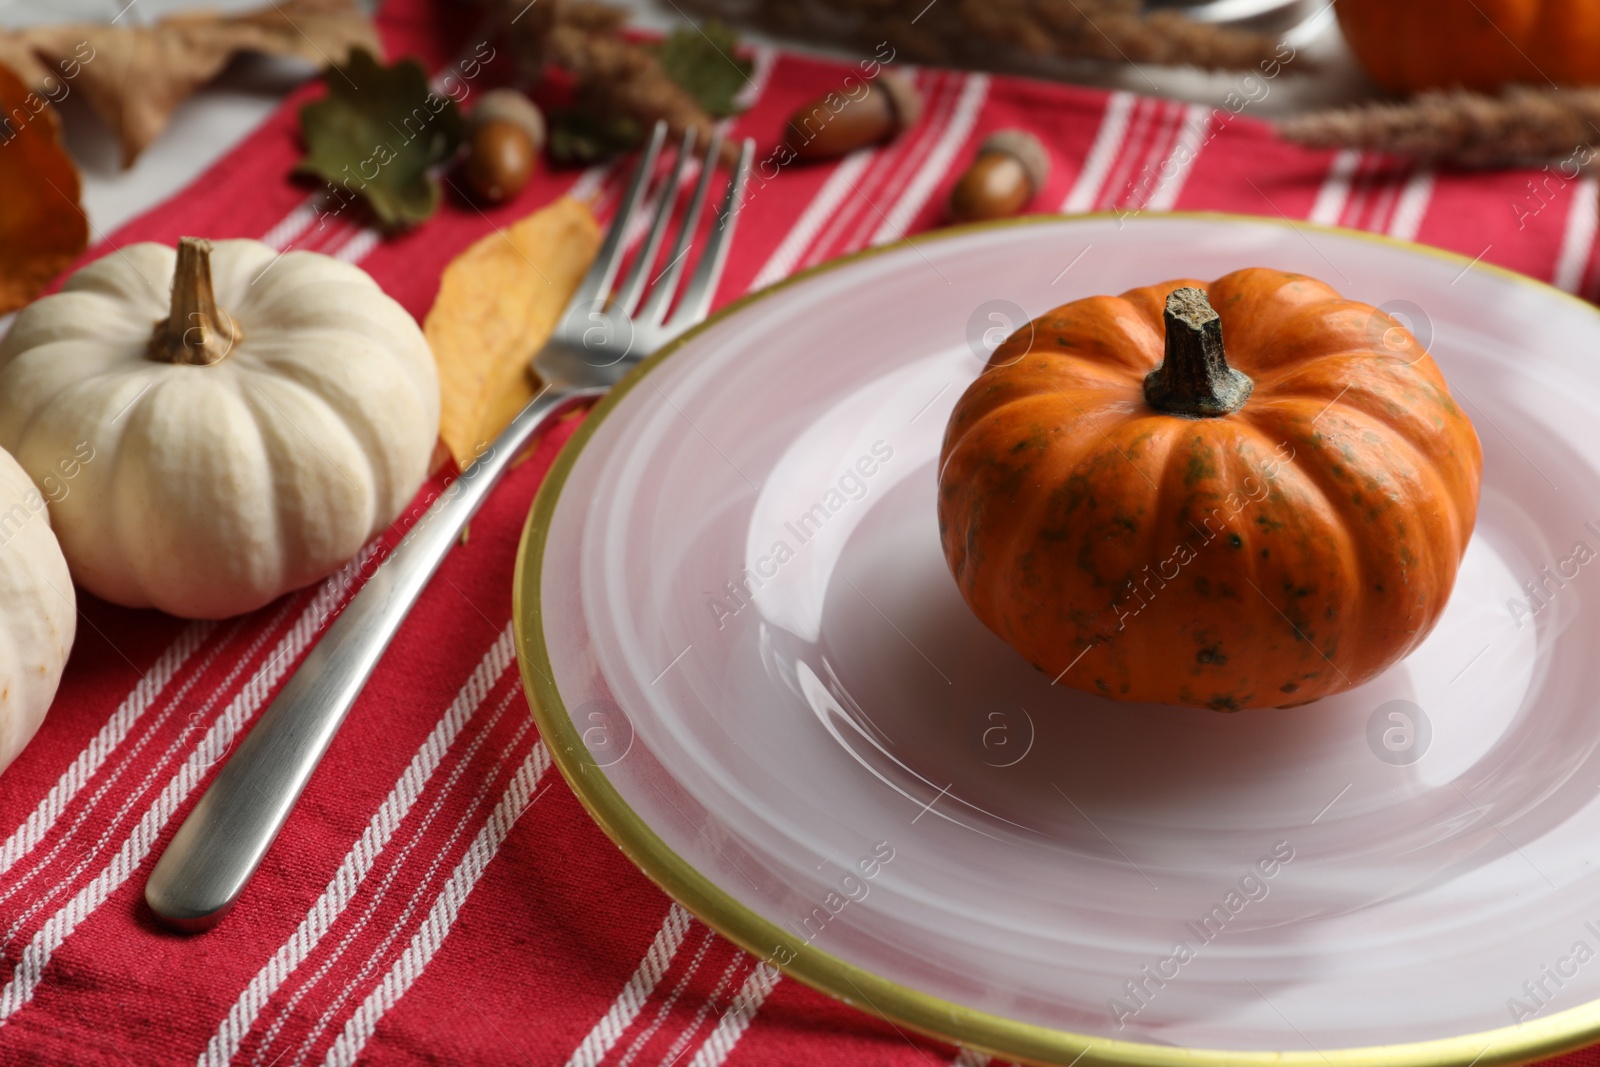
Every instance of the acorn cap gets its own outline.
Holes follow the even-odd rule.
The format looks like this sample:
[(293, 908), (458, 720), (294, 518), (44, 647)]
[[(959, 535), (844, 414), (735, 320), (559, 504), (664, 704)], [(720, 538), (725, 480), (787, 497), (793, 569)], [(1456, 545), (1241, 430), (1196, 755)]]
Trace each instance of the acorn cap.
[(885, 94), (889, 102), (894, 124), (892, 134), (897, 135), (914, 125), (922, 115), (923, 105), (921, 95), (908, 78), (892, 71), (884, 71), (877, 80), (876, 84)]
[(1007, 129), (993, 133), (982, 142), (977, 154), (981, 156), (990, 153), (1003, 153), (1016, 159), (1024, 169), (1035, 193), (1045, 185), (1049, 174), (1049, 157), (1041, 142), (1031, 132), (1015, 129)]
[(498, 88), (485, 92), (471, 113), (470, 123), (474, 128), (491, 121), (506, 121), (521, 128), (528, 134), (536, 153), (542, 150), (546, 140), (546, 124), (540, 109), (524, 94), (514, 89)]

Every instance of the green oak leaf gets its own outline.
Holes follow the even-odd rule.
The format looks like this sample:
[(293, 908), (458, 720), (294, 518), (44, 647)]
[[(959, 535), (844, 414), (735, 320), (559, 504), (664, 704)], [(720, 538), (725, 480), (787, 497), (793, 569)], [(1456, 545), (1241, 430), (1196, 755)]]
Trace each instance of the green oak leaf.
[(323, 75), (328, 95), (301, 108), (300, 120), (307, 153), (294, 172), (318, 177), (365, 200), (384, 228), (394, 232), (423, 222), (435, 212), (441, 199), (440, 186), (431, 169), (456, 153), (465, 127), (456, 102), (430, 89), (424, 68), (415, 59), (405, 58), (386, 68), (365, 50), (354, 49), (344, 67), (333, 66)]
[(678, 27), (657, 46), (657, 57), (665, 73), (713, 118), (725, 118), (738, 113), (740, 109), (733, 98), (750, 80), (753, 64), (735, 53), (738, 42), (735, 31), (719, 21), (711, 20), (700, 27)]

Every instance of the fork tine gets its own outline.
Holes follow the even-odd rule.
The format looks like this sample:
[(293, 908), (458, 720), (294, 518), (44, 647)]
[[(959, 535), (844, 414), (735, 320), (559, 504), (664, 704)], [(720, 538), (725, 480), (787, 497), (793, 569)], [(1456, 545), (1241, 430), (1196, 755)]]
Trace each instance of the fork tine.
[(715, 128), (701, 165), (699, 178), (677, 234), (670, 258), (636, 320), (652, 325), (658, 325), (665, 319), (691, 246), (711, 178), (714, 173), (722, 142), (722, 131)]
[(570, 308), (584, 307), (603, 299), (608, 295), (620, 265), (625, 235), (635, 209), (647, 184), (666, 134), (666, 123), (658, 120), (597, 256), (568, 304)]
[(753, 139), (747, 138), (743, 141), (736, 166), (730, 178), (726, 194), (715, 225), (694, 273), (667, 327), (670, 332), (677, 332), (701, 321), (707, 313), (726, 261), (755, 147)]
[(613, 307), (621, 310), (622, 314), (631, 316), (639, 302), (648, 273), (652, 269), (669, 220), (675, 208), (681, 177), (687, 162), (691, 158), (696, 137), (695, 129), (691, 128), (686, 131), (670, 174), (661, 188), (654, 218), (648, 235), (613, 300)]

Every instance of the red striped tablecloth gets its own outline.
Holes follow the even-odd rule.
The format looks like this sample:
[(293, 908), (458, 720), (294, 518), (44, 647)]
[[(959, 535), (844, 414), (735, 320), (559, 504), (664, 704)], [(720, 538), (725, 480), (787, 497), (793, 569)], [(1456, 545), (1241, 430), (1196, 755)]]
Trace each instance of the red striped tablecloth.
[[(403, 629), (238, 910), (215, 932), (191, 939), (162, 931), (141, 903), (149, 867), (219, 764), (361, 579), (361, 563), (256, 613), (212, 625), (119, 609), (84, 595), (78, 641), (55, 706), (34, 743), (0, 780), (0, 1062), (37, 1064), (668, 1064), (982, 1064), (986, 1058), (933, 1043), (840, 1005), (764, 968), (671, 903), (603, 838), (559, 778), (531, 724), (515, 667), (509, 622), (514, 549), (534, 490), (571, 424), (555, 432), (495, 495)], [(1248, 113), (971, 73), (914, 71), (927, 103), (925, 119), (894, 143), (829, 166), (788, 167), (761, 188), (741, 221), (719, 302), (841, 253), (935, 226), (954, 173), (989, 130), (1030, 127), (1051, 147), (1054, 166), (1037, 210), (1225, 210), (1347, 225), (1424, 241), (1517, 269), (1593, 299), (1597, 294), (1595, 177), (1570, 181), (1531, 172), (1442, 173), (1356, 152), (1314, 153), (1280, 144)], [(427, 312), (445, 262), (473, 240), (574, 186), (615, 199), (605, 171), (542, 173), (517, 201), (486, 215), (452, 200), (436, 219), (405, 237), (383, 241), (352, 212), (319, 219), (307, 188), (287, 178), (298, 157), (294, 100), (172, 201), (99, 241), (94, 256), (137, 240), (246, 236), (357, 261), (419, 319)], [(758, 50), (747, 110), (733, 128), (770, 148), (796, 105), (839, 84), (841, 66)], [(418, 53), (436, 68), (474, 43), (449, 5), (389, 0), (382, 21), (391, 54)], [(1594, 1049), (1557, 1062), (1600, 1064)]]

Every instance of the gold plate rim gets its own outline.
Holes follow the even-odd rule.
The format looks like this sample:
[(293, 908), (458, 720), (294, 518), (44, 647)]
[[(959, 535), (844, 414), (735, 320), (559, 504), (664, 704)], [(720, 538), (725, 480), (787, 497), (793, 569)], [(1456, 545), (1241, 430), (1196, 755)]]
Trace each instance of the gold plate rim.
[[(586, 811), (629, 860), (674, 899), (709, 926), (761, 960), (771, 960), (775, 951), (785, 947), (793, 956), (777, 967), (782, 973), (860, 1010), (927, 1035), (1002, 1058), (1033, 1064), (1084, 1067), (1474, 1067), (1523, 1064), (1585, 1046), (1600, 1037), (1600, 999), (1518, 1025), (1464, 1035), (1396, 1045), (1301, 1051), (1244, 1051), (1182, 1048), (1072, 1033), (971, 1009), (899, 984), (804, 944), (723, 891), (664, 843), (632, 809), (592, 762), (557, 690), (542, 628), (541, 566), (552, 517), (573, 467), (592, 435), (636, 384), (705, 330), (788, 287), (870, 257), (992, 229), (1122, 217), (1116, 212), (1032, 215), (951, 227), (866, 249), (818, 265), (735, 300), (640, 364), (592, 410), (554, 461), (531, 506), (518, 551), (513, 582), (513, 623), (524, 687), (536, 725), (554, 761)], [(1139, 224), (1165, 219), (1263, 224), (1351, 237), (1474, 267), (1572, 302), (1600, 318), (1600, 307), (1537, 279), (1449, 251), (1379, 234), (1289, 219), (1220, 212), (1145, 213)]]

